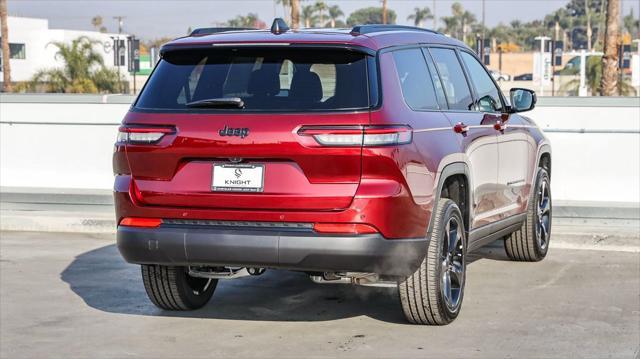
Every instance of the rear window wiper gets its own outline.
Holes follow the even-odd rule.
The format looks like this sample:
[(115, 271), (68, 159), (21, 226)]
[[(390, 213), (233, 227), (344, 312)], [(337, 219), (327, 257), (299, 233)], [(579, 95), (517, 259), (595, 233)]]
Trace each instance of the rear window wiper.
[(190, 102), (185, 105), (188, 107), (198, 108), (219, 107), (231, 107), (244, 108), (245, 106), (244, 102), (241, 98), (237, 97), (227, 97), (223, 98), (216, 98), (206, 99)]

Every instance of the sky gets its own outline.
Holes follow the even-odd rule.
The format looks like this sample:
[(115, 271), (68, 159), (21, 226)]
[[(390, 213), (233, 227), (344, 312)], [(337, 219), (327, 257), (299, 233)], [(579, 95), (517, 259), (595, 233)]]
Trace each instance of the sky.
[[(124, 16), (124, 32), (132, 34), (146, 40), (164, 37), (174, 37), (186, 35), (188, 28), (216, 26), (237, 15), (245, 15), (250, 12), (258, 13), (260, 19), (269, 24), (275, 16), (284, 18), (282, 5), (276, 5), (274, 0), (60, 0), (8, 0), (9, 15), (16, 16), (44, 18), (48, 19), (50, 28), (58, 28), (82, 30), (92, 30), (91, 18), (97, 15), (101, 15), (109, 32), (117, 32), (117, 22), (113, 16)], [(568, 0), (485, 0), (485, 22), (487, 26), (494, 26), (501, 22), (506, 24), (513, 20), (529, 21), (542, 18), (547, 14), (565, 5)], [(398, 24), (412, 25), (407, 18), (414, 8), (427, 6), (433, 8), (434, 0), (388, 0), (389, 8), (396, 11)], [(346, 15), (359, 8), (382, 5), (379, 0), (352, 0), (324, 1), (329, 5), (339, 5)], [(458, 0), (464, 8), (474, 13), (480, 22), (482, 17), (482, 0)], [(453, 0), (435, 0), (437, 17), (450, 15), (450, 10)], [(624, 14), (628, 14), (632, 8), (637, 18), (640, 5), (638, 0), (622, 0)], [(315, 0), (303, 0), (302, 4), (312, 4)], [(433, 27), (433, 22), (428, 22), (427, 27)]]

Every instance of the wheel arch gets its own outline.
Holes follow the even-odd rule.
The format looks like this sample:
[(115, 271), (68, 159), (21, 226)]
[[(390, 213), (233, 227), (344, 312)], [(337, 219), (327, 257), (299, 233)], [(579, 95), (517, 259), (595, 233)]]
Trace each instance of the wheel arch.
[[(436, 207), (441, 198), (448, 198), (452, 200), (457, 204), (461, 211), (466, 232), (469, 232), (469, 225), (471, 222), (471, 208), (470, 177), (470, 172), (467, 164), (463, 162), (454, 162), (447, 165), (441, 170), (436, 190), (434, 193), (435, 197), (433, 207)], [(434, 217), (432, 213), (429, 223), (427, 234), (429, 237), (433, 229)]]

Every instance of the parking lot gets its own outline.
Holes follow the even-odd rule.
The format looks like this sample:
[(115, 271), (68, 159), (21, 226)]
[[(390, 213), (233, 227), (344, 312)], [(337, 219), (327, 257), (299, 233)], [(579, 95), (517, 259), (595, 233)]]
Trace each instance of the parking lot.
[(545, 261), (538, 263), (508, 262), (499, 242), (474, 256), (469, 267), (463, 310), (457, 321), (445, 328), (405, 325), (395, 291), (386, 289), (314, 284), (302, 273), (268, 271), (262, 276), (221, 282), (211, 302), (204, 309), (186, 314), (159, 311), (146, 298), (137, 266), (127, 264), (120, 258), (111, 235), (2, 232), (0, 242), (1, 250), (0, 269), (1, 357), (205, 357), (292, 357), (605, 357), (628, 358), (637, 357), (640, 338), (640, 257), (637, 252), (561, 249), (553, 248)]

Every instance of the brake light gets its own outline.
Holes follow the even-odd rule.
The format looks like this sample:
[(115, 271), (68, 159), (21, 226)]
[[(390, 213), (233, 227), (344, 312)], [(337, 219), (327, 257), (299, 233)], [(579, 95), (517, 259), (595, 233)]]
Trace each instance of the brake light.
[(373, 227), (369, 225), (365, 224), (339, 223), (314, 223), (314, 230), (319, 233), (346, 234), (369, 234), (378, 233), (378, 231)]
[(162, 223), (162, 219), (152, 218), (144, 218), (128, 217), (124, 217), (120, 222), (120, 226), (140, 227), (145, 228), (155, 228), (159, 227)]
[(167, 127), (151, 126), (147, 127), (137, 126), (121, 126), (118, 133), (117, 142), (124, 144), (152, 144), (158, 142), (164, 136), (167, 134), (171, 134), (175, 133), (175, 128), (171, 127)]
[(334, 127), (314, 126), (306, 126), (297, 131), (300, 136), (312, 136), (318, 144), (325, 146), (334, 147), (349, 146), (347, 147), (357, 146), (374, 147), (406, 144), (412, 142), (412, 129), (408, 126), (338, 126)]

